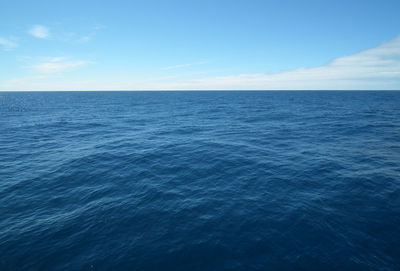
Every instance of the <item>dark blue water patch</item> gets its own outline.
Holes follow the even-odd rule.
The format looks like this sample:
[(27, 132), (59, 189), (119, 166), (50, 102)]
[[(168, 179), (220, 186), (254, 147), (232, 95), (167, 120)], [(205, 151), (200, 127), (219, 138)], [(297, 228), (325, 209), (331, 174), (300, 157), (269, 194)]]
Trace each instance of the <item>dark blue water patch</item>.
[(400, 265), (400, 128), (400, 92), (375, 91), (345, 92), (284, 91), (280, 92), (98, 92), (0, 93), (0, 270), (400, 270)]

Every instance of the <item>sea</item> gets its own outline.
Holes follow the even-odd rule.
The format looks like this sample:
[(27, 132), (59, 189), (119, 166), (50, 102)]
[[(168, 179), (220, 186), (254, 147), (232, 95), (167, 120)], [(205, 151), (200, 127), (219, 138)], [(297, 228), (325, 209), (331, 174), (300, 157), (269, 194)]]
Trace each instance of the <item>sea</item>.
[(135, 92), (0, 92), (0, 270), (211, 270), (364, 270), (400, 271), (400, 92), (390, 91), (141, 91)]

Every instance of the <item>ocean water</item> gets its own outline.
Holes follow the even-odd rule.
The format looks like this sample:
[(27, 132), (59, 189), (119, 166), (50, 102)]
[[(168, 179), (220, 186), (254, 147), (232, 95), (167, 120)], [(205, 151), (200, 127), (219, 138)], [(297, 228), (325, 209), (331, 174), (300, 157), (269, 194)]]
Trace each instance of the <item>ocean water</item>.
[(0, 270), (304, 270), (400, 270), (400, 92), (384, 92), (286, 91), (282, 92), (80, 92), (22, 93), (0, 92)]

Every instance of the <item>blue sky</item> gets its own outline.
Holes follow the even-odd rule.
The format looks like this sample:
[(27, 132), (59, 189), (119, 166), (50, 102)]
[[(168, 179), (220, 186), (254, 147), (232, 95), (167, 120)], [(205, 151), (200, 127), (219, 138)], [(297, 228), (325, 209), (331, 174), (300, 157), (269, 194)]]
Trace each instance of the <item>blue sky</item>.
[(1, 0), (0, 5), (0, 90), (112, 90), (191, 89), (400, 89), (400, 1), (340, 1), (297, 1), (258, 1), (254, 0), (240, 1), (83, 1), (17, 1)]

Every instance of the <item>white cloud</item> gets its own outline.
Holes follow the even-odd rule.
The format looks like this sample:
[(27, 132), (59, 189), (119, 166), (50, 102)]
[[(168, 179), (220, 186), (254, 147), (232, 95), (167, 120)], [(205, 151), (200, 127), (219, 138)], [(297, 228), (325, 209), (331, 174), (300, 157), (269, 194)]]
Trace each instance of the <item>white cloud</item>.
[(50, 32), (48, 28), (44, 26), (40, 25), (34, 25), (29, 29), (28, 33), (34, 37), (39, 38), (43, 38), (41, 39), (48, 38), (50, 36)]
[(68, 58), (64, 57), (54, 57), (46, 60), (47, 61), (32, 66), (33, 70), (39, 73), (48, 74), (53, 73), (57, 73), (66, 71), (89, 64), (91, 62), (80, 60), (68, 60)]
[[(50, 76), (50, 74), (68, 70), (83, 66), (91, 62), (79, 60), (70, 60), (64, 57), (50, 58), (32, 67), (38, 72), (39, 77), (30, 77), (14, 78), (4, 82), (0, 82), (0, 90), (166, 90), (259, 90), (296, 90), (303, 89), (310, 90), (321, 89), (376, 90), (389, 89), (400, 90), (400, 35), (393, 39), (371, 48), (349, 55), (337, 58), (322, 66), (307, 68), (301, 68), (278, 73), (270, 73), (240, 74), (225, 76), (185, 79), (181, 76), (170, 76), (162, 78), (152, 78), (142, 79), (131, 77), (120, 78), (116, 79), (111, 77), (102, 78), (96, 77), (81, 79)], [(172, 70), (185, 67), (189, 64), (184, 64), (168, 67)]]
[(383, 43), (373, 48), (367, 49), (354, 54), (337, 58), (323, 66), (308, 68), (301, 68), (284, 72), (268, 74), (259, 73), (255, 74), (244, 74), (225, 76), (202, 78), (180, 82), (167, 84), (165, 88), (172, 89), (242, 89), (246, 90), (269, 89), (274, 89), (278, 90), (285, 89), (391, 89), (400, 89), (400, 34), (393, 39)]
[(16, 43), (10, 40), (0, 37), (0, 46), (2, 46), (3, 50), (9, 51), (10, 50), (18, 46)]

